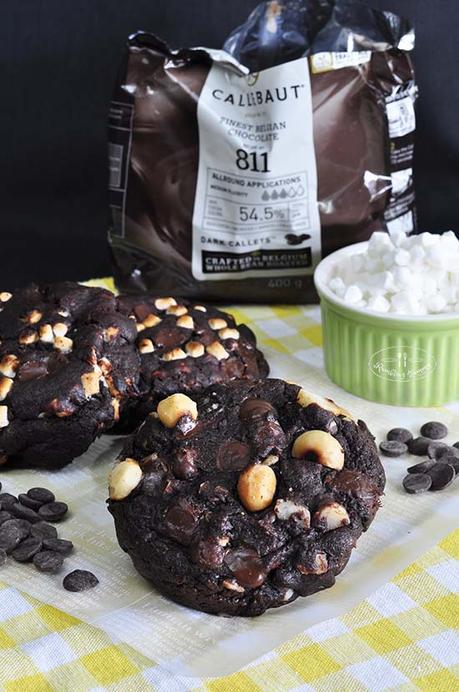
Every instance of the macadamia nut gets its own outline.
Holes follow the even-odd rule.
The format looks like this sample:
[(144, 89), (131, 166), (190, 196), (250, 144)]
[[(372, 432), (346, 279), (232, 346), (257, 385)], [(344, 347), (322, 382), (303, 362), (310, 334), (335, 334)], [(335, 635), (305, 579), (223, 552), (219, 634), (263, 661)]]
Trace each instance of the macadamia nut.
[(109, 495), (111, 500), (121, 500), (127, 497), (138, 485), (142, 478), (142, 471), (138, 463), (133, 459), (128, 458), (116, 464), (111, 473), (109, 479)]
[(160, 420), (163, 425), (168, 428), (173, 428), (182, 417), (189, 416), (192, 420), (196, 420), (198, 416), (197, 405), (191, 398), (184, 394), (176, 393), (164, 399), (158, 404), (157, 411)]
[(259, 464), (252, 464), (245, 469), (239, 477), (237, 488), (238, 495), (244, 507), (249, 511), (261, 511), (270, 505), (274, 497), (276, 489), (277, 483), (276, 475), (270, 466)]
[(344, 464), (344, 452), (339, 442), (330, 434), (320, 430), (315, 430), (302, 433), (295, 441), (292, 448), (292, 457), (301, 459), (305, 458), (312, 461), (316, 461), (326, 467), (338, 470), (342, 469)]

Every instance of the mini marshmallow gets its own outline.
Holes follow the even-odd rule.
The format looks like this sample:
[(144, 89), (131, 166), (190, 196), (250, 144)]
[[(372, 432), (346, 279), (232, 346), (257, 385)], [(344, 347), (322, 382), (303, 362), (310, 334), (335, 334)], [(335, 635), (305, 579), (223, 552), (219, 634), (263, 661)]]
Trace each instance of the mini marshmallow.
[(366, 251), (345, 257), (340, 264), (336, 266), (329, 282), (329, 288), (347, 303), (357, 308), (366, 308), (375, 312), (414, 315), (420, 315), (459, 312), (459, 241), (454, 232), (449, 231), (441, 235), (426, 233), (408, 236), (402, 231), (395, 231), (389, 234), (384, 232), (375, 232), (368, 242)]

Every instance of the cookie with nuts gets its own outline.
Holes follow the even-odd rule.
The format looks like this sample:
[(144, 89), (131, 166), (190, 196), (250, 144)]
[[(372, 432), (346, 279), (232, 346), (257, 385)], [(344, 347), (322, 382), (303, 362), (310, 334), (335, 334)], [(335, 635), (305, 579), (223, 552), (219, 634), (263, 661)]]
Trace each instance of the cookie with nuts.
[(386, 480), (373, 439), (365, 424), (331, 401), (310, 394), (296, 385), (273, 379), (255, 382), (240, 380), (214, 386), (194, 394), (177, 393), (164, 398), (128, 442), (110, 477), (108, 507), (113, 517), (120, 546), (129, 554), (137, 570), (161, 592), (179, 603), (210, 613), (253, 616), (333, 585), (336, 576), (343, 570), (360, 535), (368, 528), (378, 509)]
[(118, 309), (117, 298), (107, 290), (68, 283), (41, 286), (33, 285), (17, 290), (14, 294), (0, 293), (0, 463), (21, 466), (59, 468), (84, 452), (96, 437), (115, 423), (126, 401), (138, 395), (140, 358), (135, 343), (137, 332), (134, 323)]
[(128, 431), (136, 428), (155, 407), (161, 399), (176, 392), (182, 392), (191, 395), (214, 384), (241, 378), (253, 380), (266, 377), (270, 371), (263, 354), (257, 349), (255, 335), (245, 324), (237, 324), (233, 316), (212, 306), (198, 304), (193, 301), (170, 297), (159, 297), (144, 294), (135, 296), (120, 296), (120, 307), (134, 322), (138, 331), (137, 346), (141, 361), (141, 381), (142, 397), (126, 410), (116, 431)]

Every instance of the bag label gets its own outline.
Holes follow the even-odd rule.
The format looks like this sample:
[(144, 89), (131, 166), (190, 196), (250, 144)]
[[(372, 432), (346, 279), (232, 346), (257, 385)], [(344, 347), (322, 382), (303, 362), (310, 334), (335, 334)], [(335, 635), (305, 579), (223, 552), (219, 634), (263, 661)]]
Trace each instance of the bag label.
[(312, 103), (308, 59), (302, 58), (285, 64), (247, 75), (219, 63), (213, 63), (198, 102), (199, 160), (193, 219), (192, 273), (197, 280), (208, 280), (312, 274), (321, 254), (321, 233), (317, 197), (317, 174), (313, 138)]

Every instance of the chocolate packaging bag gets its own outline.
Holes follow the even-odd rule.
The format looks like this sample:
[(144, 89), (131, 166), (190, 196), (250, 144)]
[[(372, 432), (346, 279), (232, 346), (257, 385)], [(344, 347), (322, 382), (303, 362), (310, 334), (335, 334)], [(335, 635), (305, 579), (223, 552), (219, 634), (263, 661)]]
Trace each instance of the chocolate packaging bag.
[(310, 302), (316, 299), (311, 276), (318, 261), (333, 250), (368, 238), (377, 229), (413, 231), (415, 220), (412, 168), (416, 89), (410, 54), (415, 39), (407, 22), (390, 13), (376, 11), (350, 0), (287, 0), (260, 3), (244, 24), (231, 34), (222, 50), (187, 48), (172, 50), (151, 33), (139, 32), (129, 39), (109, 115), (110, 196), (112, 219), (110, 239), (118, 288), (129, 291), (145, 290), (225, 302)]

